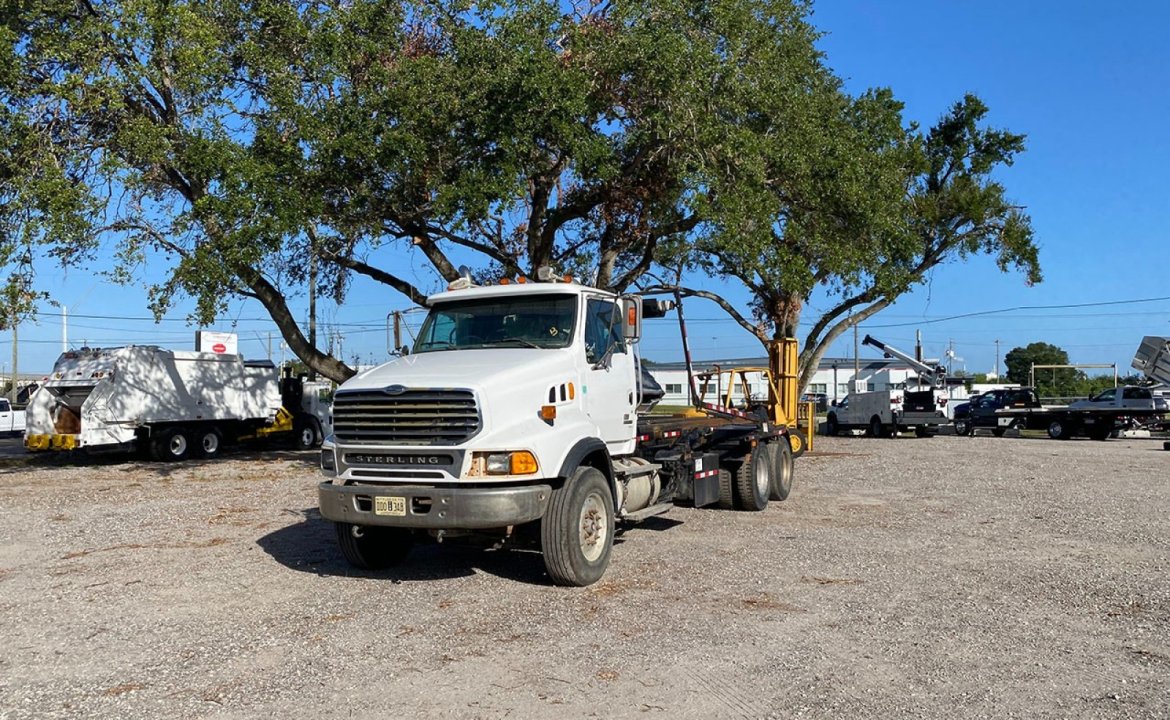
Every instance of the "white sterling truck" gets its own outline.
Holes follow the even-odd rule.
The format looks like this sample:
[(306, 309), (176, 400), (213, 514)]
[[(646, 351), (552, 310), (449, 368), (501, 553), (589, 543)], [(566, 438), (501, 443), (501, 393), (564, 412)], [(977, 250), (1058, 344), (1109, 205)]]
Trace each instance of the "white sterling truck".
[(634, 296), (620, 296), (560, 279), (543, 267), (534, 281), (476, 287), (466, 275), (426, 301), (429, 309), (410, 354), (352, 377), (335, 392), (332, 434), (322, 446), (321, 465), (326, 480), (319, 485), (320, 514), (335, 523), (340, 548), (351, 565), (374, 570), (401, 561), (417, 538), (481, 534), (506, 543), (530, 534), (538, 536), (547, 572), (556, 584), (583, 586), (601, 579), (609, 562), (616, 524), (635, 522), (663, 512), (677, 504), (761, 510), (790, 493), (793, 465), (786, 429), (742, 408), (706, 406), (691, 416), (649, 416), (662, 391), (642, 368), (636, 351), (644, 314), (662, 317), (675, 303)]
[(245, 361), (240, 355), (163, 349), (155, 346), (129, 346), (117, 348), (89, 348), (63, 353), (29, 400), (24, 444), (29, 451), (108, 450), (146, 450), (155, 460), (176, 461), (193, 456), (210, 458), (219, 454), (224, 444), (263, 436), (291, 438), (302, 450), (317, 446), (328, 431), (328, 397), (320, 393), (326, 384), (304, 382), (298, 378), (280, 378), (271, 360)]

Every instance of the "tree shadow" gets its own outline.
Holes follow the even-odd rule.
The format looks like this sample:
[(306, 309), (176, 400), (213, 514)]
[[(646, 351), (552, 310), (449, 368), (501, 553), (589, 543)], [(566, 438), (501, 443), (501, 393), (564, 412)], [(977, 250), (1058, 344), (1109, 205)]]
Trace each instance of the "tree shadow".
[(386, 580), (395, 583), (431, 581), (470, 576), (482, 572), (513, 581), (536, 585), (550, 585), (540, 552), (526, 547), (506, 545), (496, 550), (468, 537), (451, 539), (438, 543), (423, 534), (402, 564), (385, 570), (367, 571), (354, 568), (346, 561), (338, 547), (333, 523), (322, 518), (317, 508), (285, 511), (300, 517), (300, 521), (257, 539), (257, 545), (277, 562), (290, 569), (325, 577), (353, 577)]

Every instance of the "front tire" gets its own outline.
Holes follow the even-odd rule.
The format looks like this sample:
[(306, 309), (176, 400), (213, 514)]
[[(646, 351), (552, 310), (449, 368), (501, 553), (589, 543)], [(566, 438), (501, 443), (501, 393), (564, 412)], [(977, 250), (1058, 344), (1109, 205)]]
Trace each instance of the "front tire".
[(600, 471), (591, 467), (581, 467), (560, 487), (553, 491), (545, 515), (541, 521), (541, 544), (546, 570), (555, 584), (580, 587), (592, 584), (601, 578), (607, 568), (612, 548), (615, 524), (613, 498), (608, 481)]
[(954, 431), (957, 436), (968, 436), (973, 435), (972, 431), (973, 429), (970, 423), (967, 419), (955, 419), (953, 422)]
[(1050, 422), (1047, 431), (1049, 437), (1053, 439), (1067, 440), (1071, 438), (1072, 434), (1070, 426), (1065, 422), (1061, 420), (1054, 420)]
[(769, 446), (771, 450), (772, 476), (770, 486), (769, 501), (784, 501), (789, 495), (791, 490), (794, 471), (794, 456), (788, 443), (781, 441)]
[(808, 442), (807, 437), (803, 431), (798, 428), (790, 427), (788, 430), (788, 440), (792, 457), (797, 458), (801, 457), (808, 449)]
[(319, 424), (316, 419), (308, 415), (299, 415), (294, 422), (294, 442), (298, 450), (308, 450), (318, 446), (320, 442)]
[(763, 447), (758, 447), (747, 456), (739, 467), (736, 474), (736, 498), (738, 509), (748, 511), (761, 511), (767, 507), (772, 485), (772, 468), (768, 451)]
[(335, 527), (338, 543), (343, 555), (350, 565), (365, 570), (380, 570), (400, 563), (405, 558), (413, 544), (413, 537), (409, 529), (375, 526), (364, 526), (341, 522), (336, 522)]

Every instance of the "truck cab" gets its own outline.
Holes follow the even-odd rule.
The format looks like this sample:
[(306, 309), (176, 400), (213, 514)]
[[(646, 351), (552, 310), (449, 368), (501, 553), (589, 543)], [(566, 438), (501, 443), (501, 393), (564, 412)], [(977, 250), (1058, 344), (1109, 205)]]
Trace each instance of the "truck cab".
[[(589, 540), (607, 552), (612, 539), (614, 513), (650, 502), (654, 493), (640, 485), (637, 497), (615, 481), (613, 458), (631, 455), (636, 445), (637, 410), (643, 394), (634, 344), (641, 324), (640, 301), (569, 282), (523, 283), (476, 287), (467, 280), (427, 299), (430, 311), (409, 354), (357, 375), (338, 388), (333, 399), (333, 433), (322, 446), (321, 467), (328, 480), (318, 487), (321, 514), (337, 524), (339, 543), (349, 562), (366, 568), (390, 564), (407, 549), (412, 531), (424, 530), (439, 538), (475, 531), (509, 529), (544, 517), (569, 479), (585, 475), (586, 513), (599, 520)], [(592, 581), (589, 552), (559, 560), (586, 567), (564, 573), (571, 585)]]

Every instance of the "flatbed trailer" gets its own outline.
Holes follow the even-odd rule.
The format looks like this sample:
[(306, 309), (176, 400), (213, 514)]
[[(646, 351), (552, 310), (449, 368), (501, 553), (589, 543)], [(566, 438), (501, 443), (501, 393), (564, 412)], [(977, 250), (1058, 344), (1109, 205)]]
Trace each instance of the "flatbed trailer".
[(1081, 408), (1071, 408), (1060, 406), (1045, 406), (1038, 408), (1004, 408), (996, 411), (997, 430), (1004, 431), (1008, 429), (1045, 429), (1050, 438), (1065, 440), (1083, 434), (1094, 440), (1107, 440), (1114, 431), (1128, 428), (1133, 420), (1151, 420), (1166, 414), (1161, 410), (1131, 408), (1127, 409)]

